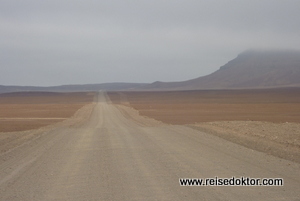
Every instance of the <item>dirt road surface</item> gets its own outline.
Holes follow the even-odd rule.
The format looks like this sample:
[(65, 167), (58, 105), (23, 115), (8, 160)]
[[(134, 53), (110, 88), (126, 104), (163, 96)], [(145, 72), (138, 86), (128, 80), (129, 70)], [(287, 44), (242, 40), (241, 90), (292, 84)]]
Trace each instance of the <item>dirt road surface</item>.
[[(32, 201), (55, 200), (152, 200), (253, 200), (300, 200), (300, 164), (281, 159), (243, 147), (214, 136), (183, 126), (169, 125), (156, 122), (140, 116), (131, 117), (133, 113), (127, 112), (111, 104), (105, 92), (100, 92), (97, 103), (88, 122), (77, 127), (59, 126), (22, 145), (0, 155), (0, 200), (28, 200)], [(216, 178), (214, 177), (225, 178), (237, 177), (266, 178), (284, 178), (284, 186), (270, 187), (255, 186), (247, 187), (236, 187), (204, 186), (184, 187), (179, 185), (179, 178)]]

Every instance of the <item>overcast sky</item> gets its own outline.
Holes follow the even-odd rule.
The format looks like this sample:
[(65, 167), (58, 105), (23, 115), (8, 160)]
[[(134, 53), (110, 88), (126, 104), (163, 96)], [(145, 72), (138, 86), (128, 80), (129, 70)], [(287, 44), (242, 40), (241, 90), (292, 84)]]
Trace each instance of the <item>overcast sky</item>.
[(300, 49), (300, 0), (212, 0), (208, 1), (200, 0), (64, 0), (0, 0), (0, 85), (22, 85), (49, 86), (65, 84), (80, 84), (114, 82), (135, 82), (176, 81), (186, 80), (209, 74), (213, 72), (243, 51), (252, 48)]

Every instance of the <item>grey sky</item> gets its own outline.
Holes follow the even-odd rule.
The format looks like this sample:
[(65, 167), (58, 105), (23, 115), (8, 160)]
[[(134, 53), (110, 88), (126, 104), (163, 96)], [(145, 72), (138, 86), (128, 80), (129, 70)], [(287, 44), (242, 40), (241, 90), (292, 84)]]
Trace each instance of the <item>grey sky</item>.
[(67, 84), (79, 84), (113, 82), (144, 82), (165, 81), (177, 81), (191, 79), (211, 73), (246, 49), (253, 48), (300, 49), (300, 0), (212, 0), (208, 1), (194, 0), (94, 0), (0, 0), (0, 85), (35, 85), (43, 86)]

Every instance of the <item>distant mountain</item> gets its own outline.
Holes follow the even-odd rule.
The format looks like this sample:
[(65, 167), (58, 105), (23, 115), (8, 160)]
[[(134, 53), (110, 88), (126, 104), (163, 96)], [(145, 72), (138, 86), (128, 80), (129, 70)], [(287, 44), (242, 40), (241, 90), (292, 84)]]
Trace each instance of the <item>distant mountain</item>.
[(258, 88), (281, 87), (288, 87), (295, 86), (300, 87), (300, 51), (259, 51), (249, 50), (240, 54), (234, 59), (230, 61), (215, 72), (209, 75), (186, 81), (180, 82), (155, 82), (149, 85), (142, 86), (143, 89), (150, 90), (175, 90), (198, 89), (219, 89), (242, 88)]
[(0, 93), (30, 91), (63, 92), (92, 91), (106, 90), (109, 91), (134, 90), (186, 90), (209, 89), (224, 89), (247, 88), (263, 88), (286, 87), (300, 87), (300, 51), (261, 51), (249, 50), (240, 54), (234, 59), (230, 61), (212, 74), (194, 79), (180, 82), (155, 82), (150, 84), (140, 83), (108, 83), (98, 84), (76, 85), (66, 85), (50, 87), (13, 86), (4, 86), (0, 85)]
[(113, 91), (126, 90), (130, 90), (134, 88), (138, 88), (143, 86), (147, 84), (137, 83), (104, 83), (102, 84), (96, 84), (76, 85), (65, 85), (48, 87), (44, 87), (26, 86), (6, 86), (0, 85), (0, 93), (20, 92), (29, 91), (35, 91), (54, 92), (70, 92), (91, 91), (97, 91), (102, 90)]

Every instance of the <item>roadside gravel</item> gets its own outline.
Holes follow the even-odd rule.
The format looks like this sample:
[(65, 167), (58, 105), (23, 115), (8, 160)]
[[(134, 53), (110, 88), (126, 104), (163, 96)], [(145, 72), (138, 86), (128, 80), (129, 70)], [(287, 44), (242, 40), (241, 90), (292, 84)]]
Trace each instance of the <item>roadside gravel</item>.
[(296, 162), (300, 163), (300, 124), (296, 123), (275, 123), (255, 121), (218, 121), (220, 122), (196, 123), (190, 126), (192, 128), (207, 132), (222, 138), (244, 146), (249, 148), (263, 152), (282, 158), (290, 160)]

